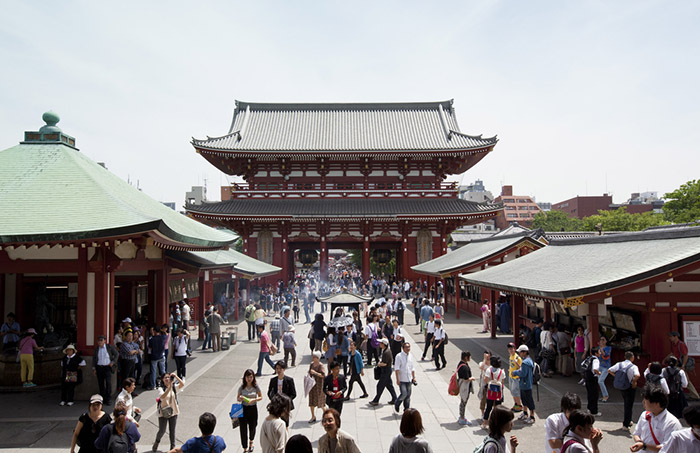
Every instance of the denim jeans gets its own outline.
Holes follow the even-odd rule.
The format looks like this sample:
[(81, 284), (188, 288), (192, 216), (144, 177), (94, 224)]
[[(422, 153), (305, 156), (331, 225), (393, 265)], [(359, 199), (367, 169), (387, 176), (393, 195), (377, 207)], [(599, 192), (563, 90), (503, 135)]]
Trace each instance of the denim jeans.
[(599, 366), (599, 371), (601, 371), (601, 375), (598, 378), (598, 383), (600, 388), (601, 396), (604, 398), (608, 398), (609, 394), (605, 384), (605, 380), (609, 373), (608, 372), (608, 368), (600, 367)]
[(205, 332), (204, 335), (205, 335), (202, 349), (204, 350), (208, 348), (211, 348), (212, 344), (211, 335), (209, 329), (210, 328), (205, 328)]
[(257, 375), (260, 376), (262, 372), (263, 362), (266, 361), (273, 369), (274, 371), (275, 367), (275, 366), (274, 362), (270, 359), (270, 353), (268, 352), (259, 352)]
[(396, 410), (400, 409), (401, 402), (403, 402), (404, 410), (408, 409), (410, 406), (410, 401), (412, 390), (412, 382), (400, 382), (399, 386), (400, 390), (400, 394), (396, 400), (394, 405)]
[(155, 388), (156, 384), (156, 378), (157, 372), (159, 376), (165, 375), (165, 357), (157, 360), (151, 360), (151, 367), (150, 386)]

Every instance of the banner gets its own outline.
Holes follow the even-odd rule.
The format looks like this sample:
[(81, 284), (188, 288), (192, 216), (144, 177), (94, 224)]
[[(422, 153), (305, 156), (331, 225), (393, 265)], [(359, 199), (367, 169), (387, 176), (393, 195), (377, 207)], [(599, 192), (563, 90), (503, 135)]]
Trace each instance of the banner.
[(185, 291), (188, 298), (192, 298), (199, 297), (200, 292), (199, 291), (199, 278), (190, 278), (185, 280)]
[(182, 279), (178, 279), (174, 280), (169, 280), (169, 297), (170, 303), (175, 303), (180, 301), (184, 299), (184, 296), (182, 284)]

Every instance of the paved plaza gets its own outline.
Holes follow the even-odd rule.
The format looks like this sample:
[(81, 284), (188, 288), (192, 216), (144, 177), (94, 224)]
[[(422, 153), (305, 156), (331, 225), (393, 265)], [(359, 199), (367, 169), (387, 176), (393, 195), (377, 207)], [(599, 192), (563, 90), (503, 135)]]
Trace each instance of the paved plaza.
[[(447, 395), (447, 384), (458, 361), (461, 349), (470, 350), (476, 359), (486, 347), (502, 354), (510, 338), (506, 336), (493, 340), (485, 334), (479, 334), (481, 320), (464, 313), (459, 321), (449, 313), (446, 317), (450, 343), (446, 348), (447, 368), (437, 372), (432, 362), (419, 362), (423, 344), (418, 328), (412, 323), (413, 315), (407, 311), (407, 325), (414, 358), (418, 364), (416, 374), (418, 385), (413, 391), (411, 406), (421, 411), (425, 428), (424, 437), (429, 441), (434, 452), (471, 452), (487, 434), (477, 426), (463, 427), (457, 424), (458, 398)], [(235, 398), (245, 368), (256, 368), (259, 344), (247, 341), (245, 322), (239, 326), (239, 342), (228, 350), (217, 353), (195, 351), (188, 364), (187, 385), (179, 396), (181, 412), (177, 426), (178, 447), (190, 437), (198, 435), (197, 420), (202, 412), (209, 411), (217, 415), (218, 423), (215, 433), (222, 436), (228, 445), (227, 451), (242, 452), (238, 429), (232, 431), (228, 416), (229, 409)], [(3, 412), (0, 416), (0, 450), (10, 452), (34, 452), (68, 451), (72, 432), (78, 417), (86, 408), (86, 402), (77, 402), (75, 407), (58, 407), (59, 389), (39, 390), (31, 392), (1, 394)], [(400, 417), (388, 403), (390, 396), (385, 392), (378, 407), (374, 408), (367, 403), (375, 394), (376, 384), (369, 369), (365, 371), (364, 382), (370, 395), (369, 399), (356, 399), (362, 392), (356, 385), (352, 400), (345, 402), (342, 417), (342, 428), (356, 438), (362, 452), (387, 452), (391, 440), (399, 431)], [(297, 329), (298, 355), (299, 363), (286, 373), (294, 378), (298, 394), (290, 422), (290, 434), (306, 434), (316, 448), (323, 429), (320, 423), (309, 424), (308, 399), (303, 396), (302, 382), (311, 359), (307, 337), (309, 324), (298, 324)], [(622, 401), (617, 391), (611, 389), (611, 403), (601, 404), (602, 415), (595, 424), (605, 432), (600, 451), (626, 451), (632, 443), (630, 433), (621, 429)], [(558, 411), (560, 396), (567, 391), (577, 391), (585, 402), (585, 388), (576, 384), (577, 378), (558, 378), (544, 381), (541, 385), (537, 411), (539, 418)], [(144, 411), (140, 430), (142, 437), (138, 445), (140, 451), (150, 451), (157, 429), (155, 398), (157, 392), (140, 390), (134, 403)], [(543, 420), (539, 419), (534, 426), (528, 426), (516, 421), (514, 433), (520, 440), (519, 452), (542, 452), (544, 443)], [(265, 363), (259, 383), (264, 393), (273, 374), (271, 368)], [(469, 419), (473, 420), (479, 415), (478, 400), (472, 396), (467, 407)], [(259, 406), (261, 424), (268, 400), (266, 396)], [(642, 409), (639, 397), (635, 409), (635, 421)], [(510, 408), (512, 400), (507, 392), (505, 404)], [(167, 432), (160, 446), (167, 449)], [(478, 376), (476, 363), (472, 361), (472, 372)], [(272, 360), (280, 360), (284, 354), (278, 353)]]

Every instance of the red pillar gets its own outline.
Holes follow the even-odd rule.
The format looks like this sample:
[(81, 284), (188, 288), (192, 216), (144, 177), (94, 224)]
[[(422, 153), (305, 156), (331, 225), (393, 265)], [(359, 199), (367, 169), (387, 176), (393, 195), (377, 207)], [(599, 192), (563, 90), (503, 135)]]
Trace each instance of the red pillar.
[[(88, 319), (87, 315), (88, 295), (87, 270), (87, 248), (79, 248), (78, 261), (79, 265), (78, 280), (77, 320), (78, 334), (78, 348), (84, 351), (87, 345), (87, 324), (94, 321)], [(96, 325), (94, 329), (98, 329)], [(111, 343), (111, 338), (109, 340)]]
[(460, 289), (459, 284), (459, 280), (458, 273), (454, 273), (456, 274), (453, 274), (454, 285), (453, 285), (455, 293), (454, 295), (455, 307), (456, 318), (459, 319), (460, 317), (460, 301), (461, 295), (459, 289)]
[(326, 237), (322, 235), (320, 245), (320, 278), (322, 282), (327, 282), (328, 278), (328, 250), (327, 246)]
[(370, 277), (370, 242), (366, 236), (363, 242), (362, 257), (362, 277), (363, 283), (367, 281)]
[(588, 326), (591, 338), (591, 347), (598, 345), (599, 337), (599, 305), (596, 303), (588, 303)]
[(239, 319), (239, 312), (240, 308), (239, 303), (239, 282), (240, 278), (237, 276), (233, 276), (235, 277), (234, 286), (234, 296), (235, 318), (234, 318), (237, 322)]
[(404, 233), (402, 238), (402, 242), (400, 247), (398, 248), (397, 253), (401, 253), (401, 273), (400, 278), (405, 279), (409, 275), (410, 267), (409, 269), (408, 248), (408, 234)]
[(157, 304), (157, 285), (156, 270), (148, 270), (148, 288), (147, 295), (148, 301), (147, 314), (149, 323), (153, 324), (157, 324), (156, 308)]
[(544, 304), (544, 323), (548, 323), (552, 321), (552, 309), (551, 304), (549, 301), (545, 301)]
[(490, 300), (491, 318), (490, 322), (491, 326), (491, 338), (496, 339), (496, 318), (495, 314), (496, 310), (496, 291), (492, 289), (490, 292)]
[(164, 263), (163, 265), (163, 269), (157, 270), (155, 273), (156, 286), (155, 291), (156, 300), (155, 301), (155, 319), (156, 325), (161, 325), (168, 322), (168, 297), (167, 284), (168, 286), (167, 277), (167, 269)]

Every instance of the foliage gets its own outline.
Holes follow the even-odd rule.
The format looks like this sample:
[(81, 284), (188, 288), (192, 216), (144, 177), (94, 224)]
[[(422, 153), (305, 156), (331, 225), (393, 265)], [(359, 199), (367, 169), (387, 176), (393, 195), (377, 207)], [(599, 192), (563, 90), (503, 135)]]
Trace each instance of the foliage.
[(663, 215), (650, 212), (637, 213), (635, 214), (628, 213), (625, 206), (612, 210), (599, 210), (597, 215), (588, 216), (583, 219), (583, 231), (595, 231), (602, 227), (602, 231), (640, 231), (650, 227), (668, 224), (664, 219)]
[(553, 232), (558, 231), (580, 231), (583, 227), (583, 221), (577, 218), (571, 217), (561, 211), (552, 210), (548, 212), (542, 211), (536, 214), (533, 221), (532, 226), (534, 229), (541, 228), (545, 231)]
[(700, 180), (691, 180), (684, 184), (674, 191), (664, 195), (666, 202), (663, 207), (664, 215), (667, 220), (676, 223), (685, 223), (700, 220)]
[[(370, 254), (370, 274), (378, 276), (383, 274), (390, 275), (396, 274), (396, 252), (392, 249), (392, 259), (384, 266), (378, 266)], [(348, 251), (353, 254), (349, 259), (351, 263), (355, 265), (358, 269), (362, 269), (362, 253), (361, 249), (354, 250), (349, 248)]]
[(232, 246), (234, 250), (239, 252), (243, 253), (243, 241), (241, 237), (238, 237)]

